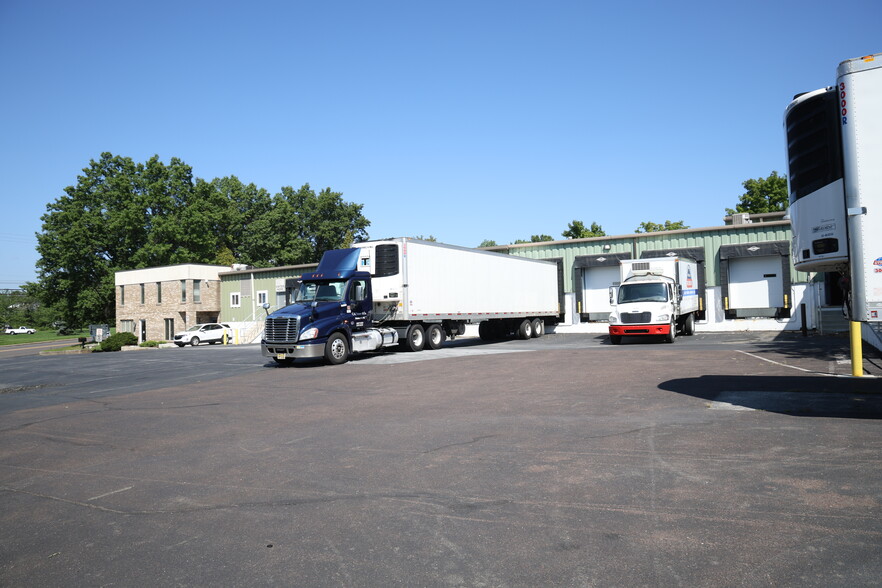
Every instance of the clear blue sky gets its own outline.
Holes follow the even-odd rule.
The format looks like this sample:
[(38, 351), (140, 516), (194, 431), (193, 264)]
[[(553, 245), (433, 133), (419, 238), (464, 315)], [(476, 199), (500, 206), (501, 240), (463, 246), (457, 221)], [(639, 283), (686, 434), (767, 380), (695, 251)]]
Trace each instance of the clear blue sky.
[(443, 242), (474, 247), (487, 238), (503, 244), (542, 233), (558, 238), (570, 221), (598, 222), (609, 235), (632, 233), (642, 221), (682, 220), (691, 227), (720, 226), (726, 207), (735, 207), (745, 179), (786, 172), (781, 115), (793, 94), (833, 84), (839, 61), (882, 51), (882, 4), (879, 0), (694, 2), (498, 1), (327, 1), (253, 2), (158, 0), (152, 2), (0, 0), (0, 204), (2, 208), (0, 289), (35, 280), (36, 240), (46, 208), (104, 150), (142, 162), (156, 154), (165, 162), (177, 156), (204, 179), (233, 175), (275, 193), (287, 185), (340, 190), (345, 200), (363, 204), (371, 238), (431, 235)]

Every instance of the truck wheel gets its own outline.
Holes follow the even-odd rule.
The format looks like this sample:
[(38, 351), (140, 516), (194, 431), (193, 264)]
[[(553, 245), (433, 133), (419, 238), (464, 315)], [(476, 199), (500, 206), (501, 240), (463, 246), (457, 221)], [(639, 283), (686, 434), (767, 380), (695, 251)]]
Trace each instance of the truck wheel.
[(668, 343), (674, 343), (676, 336), (676, 327), (677, 327), (676, 323), (673, 319), (670, 325), (670, 330), (669, 334), (665, 335), (665, 341)]
[(533, 334), (532, 322), (528, 319), (524, 319), (520, 324), (518, 328), (518, 338), (523, 340), (530, 339)]
[(610, 335), (610, 343), (613, 345), (617, 345), (621, 344), (622, 339), (622, 335)]
[(406, 339), (404, 343), (406, 349), (415, 352), (420, 351), (424, 348), (425, 342), (425, 332), (422, 326), (418, 324), (413, 324), (408, 327), (406, 334)]
[(435, 350), (441, 347), (446, 339), (446, 334), (440, 324), (430, 324), (425, 330), (425, 344), (427, 348)]
[(532, 337), (537, 338), (541, 337), (544, 333), (544, 320), (537, 318), (531, 322), (532, 330)]
[(346, 337), (343, 333), (337, 332), (331, 335), (328, 340), (325, 347), (325, 357), (328, 362), (333, 365), (337, 365), (345, 363), (348, 359), (349, 355), (349, 347)]
[(690, 336), (694, 335), (695, 331), (695, 321), (694, 314), (690, 313), (684, 322), (683, 329), (683, 334), (686, 336)]

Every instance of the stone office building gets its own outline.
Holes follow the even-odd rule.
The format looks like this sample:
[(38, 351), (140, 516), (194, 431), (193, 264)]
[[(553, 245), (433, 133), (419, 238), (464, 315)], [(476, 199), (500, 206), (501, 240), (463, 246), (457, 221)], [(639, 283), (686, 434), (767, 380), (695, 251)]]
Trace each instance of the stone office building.
[(116, 332), (128, 331), (137, 334), (140, 343), (148, 340), (169, 341), (173, 339), (174, 334), (198, 323), (217, 322), (220, 317), (220, 282), (219, 273), (231, 269), (227, 266), (199, 264), (182, 264), (178, 265), (115, 272), (116, 300)]

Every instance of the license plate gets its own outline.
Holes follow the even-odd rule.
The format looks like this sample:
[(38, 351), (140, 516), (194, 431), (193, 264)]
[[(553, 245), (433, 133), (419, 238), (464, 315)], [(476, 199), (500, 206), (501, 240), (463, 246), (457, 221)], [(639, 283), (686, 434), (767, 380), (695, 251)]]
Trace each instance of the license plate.
[(286, 359), (286, 354), (284, 353), (277, 353), (276, 355), (276, 359), (282, 360)]

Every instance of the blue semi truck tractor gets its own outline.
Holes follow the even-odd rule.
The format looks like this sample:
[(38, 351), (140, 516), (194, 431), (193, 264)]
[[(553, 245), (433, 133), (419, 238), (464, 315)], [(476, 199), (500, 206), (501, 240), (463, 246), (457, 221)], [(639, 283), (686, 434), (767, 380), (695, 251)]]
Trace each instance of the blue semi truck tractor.
[(546, 325), (556, 324), (560, 318), (561, 290), (558, 267), (555, 263), (407, 238), (359, 243), (348, 249), (326, 251), (314, 272), (304, 274), (291, 304), (268, 315), (261, 346), (263, 355), (281, 364), (289, 364), (298, 359), (321, 358), (332, 364), (343, 364), (354, 353), (396, 346), (412, 351), (440, 348), (445, 340), (465, 333), (466, 325), (478, 323), (480, 338), (490, 340), (513, 335), (523, 338), (542, 336)]

